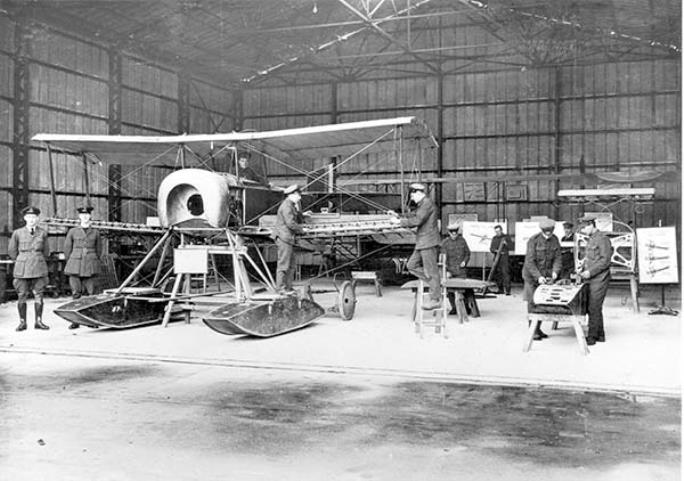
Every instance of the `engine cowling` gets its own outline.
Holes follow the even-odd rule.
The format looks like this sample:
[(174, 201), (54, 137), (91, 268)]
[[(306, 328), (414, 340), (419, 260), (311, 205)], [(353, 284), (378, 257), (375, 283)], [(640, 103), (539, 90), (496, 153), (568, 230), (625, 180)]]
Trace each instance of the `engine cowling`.
[(174, 172), (164, 178), (160, 185), (157, 198), (160, 223), (164, 227), (178, 226), (185, 227), (208, 227), (223, 228), (229, 225), (231, 215), (230, 206), (237, 200), (232, 198), (237, 183), (233, 175), (224, 175), (202, 169), (183, 169)]

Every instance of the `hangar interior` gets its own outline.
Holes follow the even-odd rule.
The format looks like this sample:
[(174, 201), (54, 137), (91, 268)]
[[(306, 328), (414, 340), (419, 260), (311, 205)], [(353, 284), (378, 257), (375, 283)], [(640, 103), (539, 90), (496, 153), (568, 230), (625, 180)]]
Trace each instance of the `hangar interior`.
[[(51, 183), (44, 148), (32, 144), (31, 137), (40, 132), (82, 134), (166, 134), (269, 130), (406, 115), (416, 116), (428, 124), (440, 148), (420, 166), (425, 176), (449, 179), (434, 190), (444, 224), (449, 213), (476, 213), (481, 220), (519, 220), (536, 214), (571, 220), (580, 214), (578, 207), (558, 200), (557, 190), (613, 186), (615, 179), (598, 177), (601, 172), (621, 172), (628, 182), (622, 186), (655, 187), (657, 195), (635, 213), (625, 202), (615, 206), (615, 215), (638, 226), (679, 225), (680, 103), (680, 3), (671, 0), (611, 2), (439, 1), (413, 3), (318, 1), (232, 1), (62, 2), (3, 2), (0, 59), (2, 116), (3, 202), (12, 207), (1, 214), (4, 236), (22, 221), (16, 212), (30, 201), (49, 211)], [(65, 215), (82, 203), (86, 189), (103, 220), (141, 222), (154, 213), (155, 190), (165, 172), (155, 169), (130, 175), (135, 166), (119, 167), (103, 160), (83, 174), (84, 165), (56, 156), (54, 181), (58, 214)], [(363, 172), (365, 180), (398, 178), (398, 166), (390, 158), (357, 158), (340, 170), (341, 179)], [(281, 165), (264, 165), (267, 175), (286, 184), (294, 174)], [(311, 171), (321, 166), (309, 161), (300, 168)], [(640, 177), (647, 170), (653, 177)]]
[[(681, 241), (681, 2), (674, 0), (58, 0), (0, 0), (0, 206), (0, 256), (6, 260), (11, 232), (23, 225), (23, 207), (37, 205), (45, 217), (74, 218), (77, 206), (93, 205), (95, 220), (141, 225), (157, 215), (157, 192), (162, 181), (174, 168), (51, 150), (32, 139), (36, 134), (131, 135), (158, 136), (270, 131), (398, 117), (414, 117), (428, 127), (435, 143), (428, 153), (398, 161), (394, 151), (356, 155), (337, 169), (335, 180), (356, 194), (401, 196), (407, 182), (424, 181), (436, 206), (443, 236), (453, 219), (506, 223), (510, 235), (516, 222), (544, 217), (573, 222), (586, 212), (607, 212), (628, 229), (675, 227), (676, 282), (642, 287), (642, 313), (633, 312), (628, 285), (617, 284), (606, 302), (607, 319), (623, 319), (622, 341), (579, 360), (571, 334), (560, 347), (536, 342), (526, 359), (521, 351), (525, 328), (502, 328), (496, 321), (524, 309), (517, 284), (512, 299), (480, 300), (483, 317), (451, 328), (448, 343), (436, 335), (421, 340), (401, 317), (411, 309), (410, 295), (397, 289), (388, 292), (401, 300), (383, 312), (382, 302), (360, 286), (357, 318), (350, 325), (322, 320), (323, 330), (340, 345), (321, 344), (313, 329), (303, 330), (293, 342), (288, 336), (250, 345), (236, 342), (227, 361), (221, 335), (209, 341), (197, 323), (173, 327), (154, 337), (170, 351), (159, 352), (136, 330), (89, 336), (53, 328), (48, 341), (59, 355), (86, 357), (107, 376), (139, 372), (133, 362), (174, 362), (207, 366), (294, 372), (339, 373), (388, 379), (402, 378), (508, 386), (535, 385), (571, 390), (625, 392), (659, 398), (655, 403), (679, 401), (679, 316), (647, 316), (648, 303), (680, 308)], [(257, 154), (251, 159), (274, 186), (283, 187), (319, 176), (335, 158), (310, 156), (288, 166)], [(678, 473), (679, 441), (667, 438), (666, 454), (652, 458), (652, 444), (641, 444), (636, 457), (652, 467), (627, 469), (627, 480)], [(12, 384), (29, 371), (49, 372), (30, 356), (46, 350), (42, 340), (0, 335), (1, 350), (29, 366), (4, 372)], [(332, 451), (323, 453), (324, 465), (289, 472), (280, 461), (263, 465), (266, 472), (288, 473), (280, 479), (317, 479), (338, 469)], [(149, 249), (148, 238), (123, 234), (107, 238), (109, 253), (138, 261)], [(56, 462), (57, 451), (28, 473), (50, 468), (68, 478), (81, 479), (72, 466)], [(468, 276), (485, 278), (493, 258), (488, 252), (473, 254)], [(564, 479), (583, 462), (574, 460), (567, 466), (536, 464), (553, 479)], [(139, 479), (145, 465), (142, 460), (122, 469), (120, 479)], [(52, 231), (49, 236), (50, 252), (64, 250), (65, 231)], [(223, 154), (205, 162), (209, 169), (229, 170), (231, 160)], [(2, 305), (2, 329), (14, 330), (12, 303)], [(398, 464), (389, 479), (426, 479)], [(467, 479), (495, 479), (495, 464), (478, 475), (468, 472)], [(19, 455), (5, 465), (17, 479), (22, 479)], [(434, 469), (427, 478), (449, 479), (447, 470)], [(523, 468), (506, 479), (531, 479)], [(678, 418), (664, 432), (679, 433)], [(193, 475), (179, 465), (174, 468), (191, 480)], [(113, 473), (116, 460), (104, 457)], [(239, 469), (250, 473), (246, 457)], [(612, 454), (622, 461), (627, 449)], [(646, 195), (629, 193), (651, 188)], [(52, 324), (66, 327), (53, 315)], [(379, 319), (388, 314), (390, 327)]]

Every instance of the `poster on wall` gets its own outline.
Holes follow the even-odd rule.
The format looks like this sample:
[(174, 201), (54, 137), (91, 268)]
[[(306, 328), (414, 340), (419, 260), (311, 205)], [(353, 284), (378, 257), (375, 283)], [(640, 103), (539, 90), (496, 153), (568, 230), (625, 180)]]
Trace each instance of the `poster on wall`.
[(464, 221), (462, 230), (464, 239), (472, 252), (490, 252), (489, 250), (494, 233), (494, 227), (497, 225), (501, 225), (504, 233), (507, 233), (507, 226), (506, 222), (484, 222)]
[[(535, 221), (529, 221), (525, 222), (515, 222), (515, 255), (525, 255), (528, 240), (535, 234), (540, 232), (539, 223)], [(564, 234), (563, 222), (555, 222), (554, 233), (560, 242)]]
[(661, 284), (678, 283), (677, 247), (675, 226), (669, 227), (639, 228), (636, 231), (637, 241), (637, 257), (639, 273), (639, 282), (643, 284)]

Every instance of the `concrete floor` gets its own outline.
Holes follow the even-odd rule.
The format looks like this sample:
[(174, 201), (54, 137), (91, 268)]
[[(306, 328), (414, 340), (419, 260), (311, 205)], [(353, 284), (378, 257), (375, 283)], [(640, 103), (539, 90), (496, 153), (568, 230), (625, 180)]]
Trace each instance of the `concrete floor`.
[[(450, 320), (448, 340), (430, 333), (423, 340), (416, 336), (408, 319), (411, 301), (406, 292), (389, 288), (377, 299), (371, 287), (360, 286), (357, 314), (350, 323), (328, 316), (307, 329), (264, 341), (218, 335), (197, 321), (122, 331), (81, 329), (69, 332), (66, 322), (47, 313), (52, 330), (15, 333), (15, 304), (0, 305), (0, 474), (2, 479), (23, 480), (236, 479), (241, 480), (300, 479), (365, 480), (371, 479), (561, 480), (587, 476), (601, 480), (680, 479), (680, 317), (648, 316), (649, 303), (661, 301), (659, 291), (644, 292), (642, 314), (632, 313), (624, 290), (611, 289), (606, 305), (606, 343), (592, 346), (590, 356), (581, 356), (570, 329), (561, 329), (526, 353), (521, 352), (525, 335), (524, 308), (518, 289), (513, 296), (479, 301), (483, 316), (463, 325)], [(679, 310), (679, 292), (668, 292), (667, 305)], [(332, 305), (334, 295), (319, 295), (321, 305)], [(64, 300), (48, 300), (48, 312)]]

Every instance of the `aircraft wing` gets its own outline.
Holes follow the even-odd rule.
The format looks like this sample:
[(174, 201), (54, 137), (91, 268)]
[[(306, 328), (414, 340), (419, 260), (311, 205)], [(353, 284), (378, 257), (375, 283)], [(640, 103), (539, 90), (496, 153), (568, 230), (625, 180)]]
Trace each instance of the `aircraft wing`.
[(278, 157), (286, 156), (293, 160), (317, 159), (339, 155), (348, 156), (364, 148), (364, 153), (368, 153), (392, 150), (398, 133), (406, 140), (418, 140), (436, 148), (436, 141), (425, 124), (414, 117), (399, 117), (395, 118), (333, 124), (271, 131), (159, 136), (115, 135), (80, 135), (39, 133), (31, 140), (48, 144), (53, 149), (75, 154), (88, 153), (117, 163), (138, 165), (147, 162), (153, 165), (179, 165), (179, 148), (185, 147), (204, 160), (225, 146), (232, 145), (249, 144), (257, 149)]

